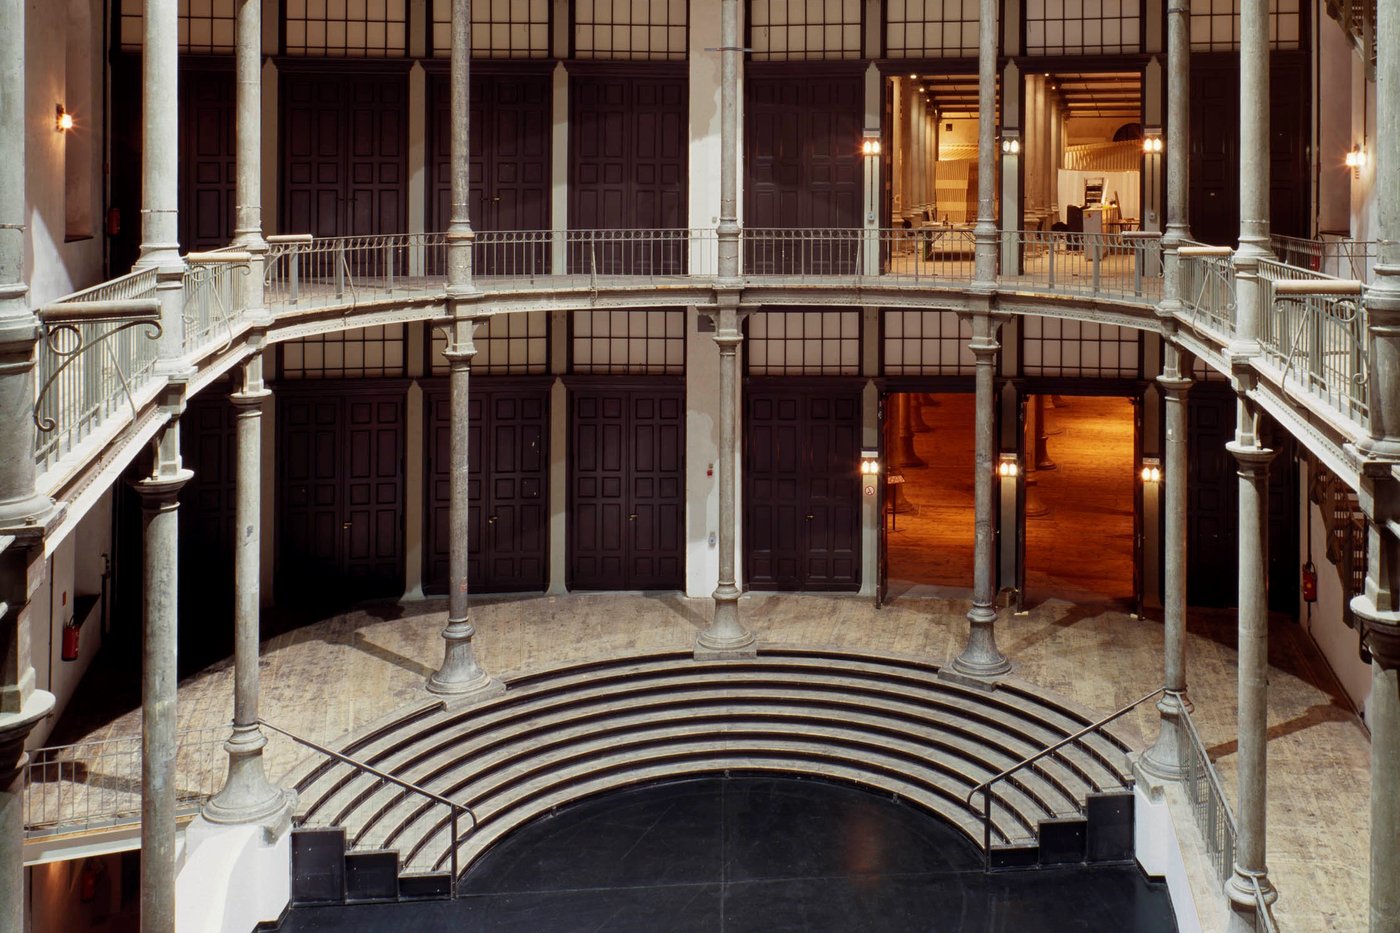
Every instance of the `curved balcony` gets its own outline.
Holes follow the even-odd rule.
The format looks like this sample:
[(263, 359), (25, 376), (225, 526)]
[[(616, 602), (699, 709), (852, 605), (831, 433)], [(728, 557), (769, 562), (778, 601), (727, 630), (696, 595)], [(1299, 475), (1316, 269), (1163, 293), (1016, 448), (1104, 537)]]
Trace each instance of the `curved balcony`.
[[(717, 288), (739, 289), (745, 306), (802, 305), (912, 307), (1048, 316), (1116, 324), (1171, 335), (1189, 352), (1219, 372), (1252, 368), (1251, 396), (1340, 476), (1355, 478), (1363, 467), (1354, 444), (1367, 435), (1367, 316), (1361, 295), (1274, 295), (1274, 282), (1326, 278), (1312, 269), (1267, 260), (1260, 267), (1268, 309), (1259, 334), (1260, 351), (1244, 363), (1226, 353), (1236, 329), (1235, 275), (1230, 249), (1192, 244), (1164, 250), (1157, 235), (1001, 231), (994, 242), (999, 269), (995, 283), (974, 283), (975, 239), (967, 227), (886, 229), (749, 229), (740, 234), (737, 278), (719, 279), (720, 242), (715, 229), (486, 232), (468, 239), (472, 289), (452, 296), (480, 317), (528, 310), (615, 307), (715, 307)], [(161, 389), (174, 377), (195, 393), (263, 344), (323, 332), (394, 322), (441, 319), (448, 313), (448, 237), (432, 233), (333, 238), (271, 236), (265, 255), (227, 251), (190, 255), (181, 290), (147, 272), (134, 273), (42, 307), (35, 451), (42, 493), (61, 498), (92, 482), (94, 468), (110, 471), (162, 424)], [(162, 298), (164, 334), (157, 339), (112, 317), (82, 320), (83, 309), (102, 302), (109, 312), (149, 303)]]

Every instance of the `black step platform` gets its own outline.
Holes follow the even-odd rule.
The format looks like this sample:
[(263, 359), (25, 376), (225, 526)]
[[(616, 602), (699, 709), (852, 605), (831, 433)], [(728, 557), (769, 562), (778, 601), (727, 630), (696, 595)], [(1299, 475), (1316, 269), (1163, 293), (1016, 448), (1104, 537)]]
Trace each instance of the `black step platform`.
[(1164, 884), (1148, 881), (1133, 864), (1085, 865), (985, 874), (980, 853), (957, 829), (912, 806), (845, 785), (781, 777), (715, 776), (640, 787), (584, 801), (529, 824), (490, 849), (464, 878), (457, 900), (292, 908), (281, 929), (286, 933), (355, 929), (364, 933), (459, 931), (554, 933), (582, 930), (754, 933), (781, 931), (977, 931), (983, 933), (1172, 933), (1178, 928)]

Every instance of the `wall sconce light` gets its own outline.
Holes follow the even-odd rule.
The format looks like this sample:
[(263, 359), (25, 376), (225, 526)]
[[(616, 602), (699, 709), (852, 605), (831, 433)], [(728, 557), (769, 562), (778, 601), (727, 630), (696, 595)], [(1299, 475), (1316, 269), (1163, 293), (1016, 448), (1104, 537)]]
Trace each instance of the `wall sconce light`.
[(62, 103), (56, 104), (56, 119), (55, 126), (56, 130), (61, 132), (71, 130), (74, 125), (73, 115), (67, 111)]
[(864, 495), (873, 496), (877, 493), (880, 472), (879, 451), (875, 449), (862, 449), (860, 453), (860, 470)]
[(1366, 157), (1365, 151), (1359, 142), (1353, 148), (1346, 153), (1344, 161), (1346, 166), (1352, 169), (1354, 178), (1359, 178), (1360, 170), (1365, 164)]
[(881, 143), (878, 130), (870, 130), (868, 129), (864, 131), (861, 146), (861, 153), (865, 156), (878, 156), (881, 152)]
[(1018, 155), (1021, 150), (1021, 143), (1018, 135), (1013, 131), (1007, 131), (1003, 136), (1001, 140), (1001, 150), (1004, 154), (1011, 155)]
[(1142, 460), (1141, 479), (1146, 484), (1156, 484), (1162, 482), (1162, 468), (1160, 458), (1154, 457), (1144, 457)]
[(1142, 147), (1144, 154), (1161, 154), (1164, 150), (1164, 140), (1160, 134), (1149, 130), (1144, 136), (1142, 143)]
[(997, 474), (1003, 478), (1016, 478), (1019, 474), (1019, 459), (1017, 454), (1013, 453), (1001, 453), (999, 457), (997, 468)]

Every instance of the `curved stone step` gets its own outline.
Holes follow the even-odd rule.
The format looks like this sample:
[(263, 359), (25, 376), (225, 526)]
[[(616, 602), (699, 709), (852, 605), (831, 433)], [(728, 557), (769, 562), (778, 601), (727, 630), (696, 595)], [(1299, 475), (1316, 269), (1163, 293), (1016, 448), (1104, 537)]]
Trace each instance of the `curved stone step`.
[[(341, 747), (364, 762), (472, 807), (481, 822), (459, 847), (459, 870), (510, 829), (584, 796), (676, 775), (754, 769), (833, 777), (903, 797), (947, 819), (981, 846), (981, 796), (969, 805), (964, 797), (974, 785), (1090, 723), (1090, 715), (1014, 682), (989, 688), (939, 677), (937, 667), (917, 659), (777, 646), (752, 659), (697, 661), (683, 651), (578, 663), (510, 679), (506, 694), (454, 711), (428, 702), (362, 730)], [(323, 763), (302, 772), (300, 821), (347, 826), (356, 846), (397, 847), (407, 869), (440, 870), (449, 864), (449, 818), (442, 807), (338, 763)], [(1034, 843), (1040, 821), (1081, 814), (1088, 794), (1130, 785), (1125, 741), (1109, 733), (1096, 733), (1000, 782), (993, 807), (992, 845), (1021, 849)]]

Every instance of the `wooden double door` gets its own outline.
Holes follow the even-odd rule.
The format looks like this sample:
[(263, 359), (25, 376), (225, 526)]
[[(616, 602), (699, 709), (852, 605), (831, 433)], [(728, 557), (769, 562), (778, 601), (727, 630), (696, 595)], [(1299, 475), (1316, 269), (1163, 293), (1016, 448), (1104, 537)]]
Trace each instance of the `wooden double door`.
[(863, 83), (859, 71), (844, 70), (831, 74), (796, 74), (789, 70), (753, 69), (746, 77), (745, 124), (746, 156), (745, 214), (747, 228), (810, 229), (821, 231), (808, 240), (766, 241), (762, 236), (745, 240), (745, 267), (753, 272), (850, 274), (856, 270), (861, 219), (862, 177), (859, 150), (863, 119)]
[[(675, 230), (687, 226), (687, 83), (683, 69), (665, 65), (648, 65), (644, 74), (632, 69), (624, 73), (591, 68), (570, 76), (569, 228), (573, 230)], [(570, 245), (568, 257), (569, 272), (652, 274), (684, 274), (687, 259), (684, 241), (643, 237), (637, 238), (604, 238)]]
[(745, 579), (749, 588), (777, 590), (855, 590), (860, 586), (860, 529), (861, 499), (859, 460), (862, 409), (860, 384), (783, 379), (753, 381), (748, 388), (745, 407), (744, 503)]
[(282, 384), (277, 391), (277, 590), (279, 603), (328, 605), (404, 593), (403, 533), (405, 380), (382, 380), (373, 384), (318, 381), (313, 384)]
[[(548, 581), (548, 485), (549, 387), (547, 378), (473, 377), (469, 397), (469, 587), (472, 592), (519, 592), (544, 590)], [(446, 593), (449, 586), (451, 431), (450, 398), (445, 380), (434, 380), (424, 385), (427, 452), (424, 588), (429, 593)]]
[(624, 381), (612, 377), (600, 382), (576, 381), (570, 392), (568, 587), (580, 590), (635, 590), (680, 589), (684, 584), (684, 430), (685, 406), (683, 382), (678, 378), (662, 377)]
[(407, 230), (407, 144), (408, 84), (406, 68), (355, 61), (353, 71), (305, 70), (288, 64), (281, 73), (282, 231), (289, 233), (309, 233), (319, 237), (352, 236), (401, 233)]
[[(480, 232), (505, 231), (547, 231), (550, 225), (552, 111), (551, 82), (548, 71), (532, 68), (485, 72), (474, 63), (471, 77), (470, 100), (469, 211), (473, 229)], [(430, 109), (429, 230), (446, 231), (451, 218), (451, 94), (448, 74), (438, 72), (429, 78)], [(499, 243), (488, 237), (477, 241), (474, 251), (474, 272), (479, 275), (532, 274), (549, 272), (549, 244), (539, 241)]]

